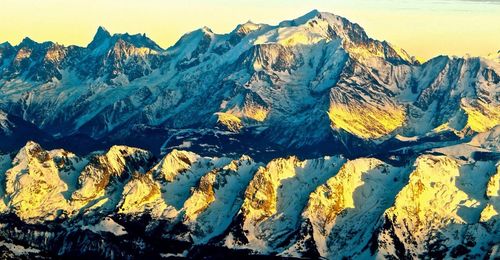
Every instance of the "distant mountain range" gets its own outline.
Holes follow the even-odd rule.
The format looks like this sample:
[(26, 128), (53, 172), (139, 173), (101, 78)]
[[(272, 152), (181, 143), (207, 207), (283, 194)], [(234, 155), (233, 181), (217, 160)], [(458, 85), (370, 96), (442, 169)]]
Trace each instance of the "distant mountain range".
[[(160, 150), (187, 144), (197, 152), (212, 151), (216, 154), (239, 154), (253, 147), (256, 155), (271, 150), (285, 154), (303, 154), (307, 157), (343, 153), (355, 156), (377, 153), (388, 148), (382, 144), (398, 142), (398, 136), (417, 138), (440, 135), (457, 135), (459, 139), (471, 132), (483, 132), (499, 124), (499, 63), (493, 59), (436, 57), (421, 65), (403, 50), (389, 44), (369, 38), (360, 26), (336, 15), (314, 11), (302, 17), (273, 26), (249, 22), (238, 26), (231, 33), (218, 35), (206, 27), (186, 34), (171, 48), (164, 50), (144, 35), (112, 34), (100, 27), (91, 43), (86, 48), (74, 46), (65, 47), (52, 42), (38, 43), (26, 38), (17, 47), (6, 43), (0, 47), (0, 92), (0, 109), (35, 125), (46, 134), (55, 137), (53, 147), (61, 146), (57, 140), (63, 138), (66, 144), (74, 136), (91, 140), (93, 145), (85, 148), (62, 146), (83, 153), (98, 149), (106, 149), (116, 143), (138, 146), (159, 154)], [(155, 142), (136, 141), (146, 136)], [(17, 150), (21, 146), (13, 146), (8, 151)], [(266, 159), (272, 159), (276, 153), (271, 153)]]
[(38, 43), (26, 37), (17, 47), (7, 43), (0, 44), (0, 174), (0, 256), (4, 258), (74, 256), (94, 256), (107, 258), (189, 256), (233, 257), (252, 254), (292, 257), (361, 258), (500, 258), (500, 53), (484, 57), (456, 57), (440, 56), (421, 63), (405, 51), (387, 42), (370, 38), (360, 26), (334, 14), (313, 11), (299, 18), (271, 25), (248, 22), (225, 34), (216, 34), (206, 27), (186, 34), (173, 46), (165, 50), (143, 34), (111, 34), (100, 26), (88, 47), (64, 46), (51, 42)]

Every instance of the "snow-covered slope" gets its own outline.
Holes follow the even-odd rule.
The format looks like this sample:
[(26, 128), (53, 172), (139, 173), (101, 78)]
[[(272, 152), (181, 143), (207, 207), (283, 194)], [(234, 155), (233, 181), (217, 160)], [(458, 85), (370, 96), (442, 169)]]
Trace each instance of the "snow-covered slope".
[(400, 192), (397, 196), (393, 207), (387, 209), (384, 215), (384, 223), (377, 240), (379, 247), (378, 255), (383, 256), (391, 255), (399, 258), (432, 256), (436, 258), (466, 256), (475, 258), (484, 256), (485, 250), (500, 242), (499, 231), (494, 223), (497, 214), (491, 212), (490, 197), (484, 194), (494, 194), (499, 191), (491, 192), (491, 185), (498, 181), (495, 176), (497, 172), (496, 162), (486, 162), (464, 163), (445, 156), (433, 156), (425, 155), (418, 158), (415, 167), (409, 178), (409, 182)]
[(376, 230), (378, 222), (385, 209), (394, 203), (394, 199), (399, 190), (407, 183), (408, 168), (395, 168), (376, 159), (368, 158), (362, 158), (355, 160), (349, 161), (342, 166), (341, 170), (324, 184), (320, 186), (310, 195), (308, 204), (302, 215), (304, 220), (302, 230), (307, 232), (300, 234), (303, 238), (297, 241), (292, 247), (285, 251), (285, 255), (295, 255), (298, 251), (307, 250), (307, 243), (315, 245), (320, 255), (329, 258), (354, 257), (363, 251)]
[(272, 161), (264, 168), (258, 170), (246, 189), (245, 198), (237, 219), (242, 222), (233, 227), (223, 243), (230, 248), (248, 248), (265, 253), (270, 253), (276, 248), (285, 243), (298, 227), (300, 214), (305, 206), (308, 196), (315, 188), (337, 172), (343, 161), (341, 157), (323, 158), (315, 160), (299, 161), (295, 156), (285, 159), (276, 159)]

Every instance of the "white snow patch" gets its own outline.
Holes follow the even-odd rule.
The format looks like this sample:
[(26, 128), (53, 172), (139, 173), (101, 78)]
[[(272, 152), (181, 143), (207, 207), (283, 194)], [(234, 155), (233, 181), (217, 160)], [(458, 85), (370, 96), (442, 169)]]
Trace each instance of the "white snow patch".
[(82, 229), (92, 231), (96, 233), (107, 232), (114, 234), (116, 236), (120, 236), (128, 234), (124, 227), (115, 222), (114, 220), (109, 217), (105, 217), (105, 218), (98, 223), (98, 224), (91, 226), (83, 226)]
[(36, 254), (40, 253), (40, 250), (32, 248), (26, 247), (19, 245), (18, 245), (4, 241), (0, 241), (0, 246), (4, 246), (8, 248), (14, 255), (19, 256), (30, 254)]
[(406, 137), (401, 135), (397, 135), (394, 137), (400, 141), (407, 142), (417, 141), (418, 139), (418, 137), (416, 136), (410, 137)]

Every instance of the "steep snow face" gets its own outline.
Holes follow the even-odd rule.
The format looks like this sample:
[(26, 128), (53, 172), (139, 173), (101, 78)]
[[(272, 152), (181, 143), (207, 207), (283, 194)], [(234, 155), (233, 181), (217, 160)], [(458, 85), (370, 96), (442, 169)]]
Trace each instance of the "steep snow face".
[(243, 155), (240, 159), (232, 161), (223, 167), (214, 169), (203, 176), (191, 195), (184, 204), (183, 208), (185, 212), (183, 222), (189, 229), (195, 243), (206, 243), (213, 237), (222, 234), (227, 228), (243, 203), (244, 192), (257, 169), (260, 164), (256, 163), (250, 158)]
[(340, 80), (330, 93), (330, 104), (328, 112), (333, 127), (344, 130), (358, 137), (366, 139), (375, 139), (387, 136), (406, 123), (406, 113), (404, 107), (391, 99), (393, 93), (389, 90), (375, 83), (367, 83), (367, 79), (359, 78), (355, 67), (352, 75), (342, 75)]
[(173, 219), (178, 217), (181, 214), (183, 206), (191, 195), (191, 191), (200, 181), (204, 175), (217, 168), (223, 167), (232, 160), (228, 158), (216, 158), (202, 157), (196, 154), (184, 151), (174, 150), (168, 154), (152, 169), (152, 173), (159, 182), (160, 186), (161, 196), (164, 202), (165, 206), (162, 213), (164, 217)]
[(80, 169), (82, 160), (70, 153), (60, 150), (56, 150), (48, 152), (44, 150), (36, 143), (28, 142), (25, 147), (21, 149), (12, 162), (13, 167), (5, 172), (5, 194), (8, 207), (18, 216), (23, 220), (27, 222), (31, 222), (39, 220), (54, 220), (61, 215), (63, 211), (69, 211), (68, 197), (75, 185), (74, 181)]
[(105, 154), (92, 156), (89, 162), (82, 171), (78, 179), (78, 189), (71, 195), (71, 199), (77, 209), (94, 200), (93, 204), (109, 206), (113, 210), (121, 196), (124, 181), (130, 178), (133, 173), (143, 173), (147, 171), (152, 159), (152, 154), (144, 150), (122, 146), (113, 146)]
[[(244, 191), (259, 165), (246, 155), (237, 160), (222, 159), (201, 157), (195, 154), (184, 151), (175, 150), (167, 155), (150, 171), (145, 174), (136, 174), (128, 181), (123, 190), (122, 199), (118, 206), (118, 214), (137, 216), (147, 213), (155, 218), (168, 220), (171, 224), (181, 224), (185, 226), (190, 237), (196, 243), (205, 243), (213, 237), (222, 234), (230, 224), (233, 217), (240, 208), (243, 201)], [(180, 237), (186, 237), (188, 234), (180, 234)]]
[(488, 204), (489, 198), (484, 196), (489, 188), (491, 176), (497, 171), (493, 162), (478, 162), (467, 164), (445, 156), (424, 155), (418, 158), (415, 164), (415, 170), (411, 173), (408, 183), (397, 196), (394, 205), (385, 212), (383, 227), (378, 237), (379, 256), (412, 257), (421, 257), (423, 253), (430, 256), (439, 257), (454, 257), (465, 255), (472, 257), (484, 257), (484, 249), (489, 248), (498, 241), (498, 230), (485, 228), (482, 223), (481, 216)]
[(396, 168), (376, 159), (362, 158), (347, 162), (343, 165), (338, 174), (328, 180), (325, 184), (318, 187), (309, 197), (309, 201), (302, 215), (305, 221), (301, 230), (309, 230), (308, 225), (312, 225), (312, 237), (308, 237), (309, 234), (301, 234), (299, 240), (285, 252), (293, 256), (302, 256), (295, 253), (307, 249), (306, 245), (312, 241), (321, 256), (331, 259), (346, 257), (354, 257), (365, 249), (377, 228), (378, 221), (386, 209), (391, 206), (397, 193), (405, 185), (408, 171), (404, 168)]
[[(172, 223), (178, 223), (183, 216), (191, 225), (198, 225), (197, 220), (197, 215), (202, 213), (213, 201), (213, 191), (206, 187), (209, 176), (210, 175), (227, 168), (226, 164), (232, 165), (243, 162), (233, 162), (228, 158), (214, 158), (202, 157), (198, 155), (187, 151), (174, 150), (166, 155), (150, 170), (145, 173), (138, 173), (134, 174), (124, 187), (121, 201), (118, 205), (118, 213), (128, 215), (142, 215), (146, 213), (156, 218), (168, 219)], [(198, 232), (198, 236), (207, 235), (204, 233), (217, 232), (208, 227), (206, 231), (196, 230), (192, 232)], [(199, 194), (194, 191), (198, 186), (203, 184), (204, 186), (200, 188), (208, 193)], [(217, 223), (212, 223), (209, 225), (214, 225)], [(204, 196), (208, 196), (205, 198), (200, 198)]]
[(135, 173), (127, 184), (123, 187), (122, 198), (118, 206), (118, 213), (132, 215), (141, 215), (147, 213), (159, 218), (166, 206), (162, 199), (159, 183), (154, 180), (152, 174), (148, 173), (147, 174), (141, 173)]
[(480, 101), (474, 102), (471, 104), (466, 101), (462, 102), (462, 108), (465, 112), (467, 116), (467, 123), (466, 127), (468, 127), (473, 130), (477, 132), (483, 132), (487, 131), (496, 126), (500, 125), (500, 105), (487, 103)]
[(154, 167), (145, 174), (137, 173), (132, 178), (125, 186), (123, 192), (123, 197), (120, 203), (119, 209), (119, 213), (126, 214), (141, 214), (148, 213), (157, 218), (169, 218), (173, 219), (177, 217), (184, 202), (189, 196), (190, 189), (194, 187), (196, 183), (203, 174), (211, 170), (215, 166), (209, 158), (203, 158), (196, 154), (190, 152), (178, 150), (173, 150), (162, 158)]
[(301, 213), (306, 204), (308, 195), (319, 185), (337, 172), (344, 160), (340, 157), (327, 157), (315, 160), (299, 161), (295, 156), (285, 159), (277, 159), (272, 161), (264, 168), (259, 169), (246, 189), (244, 201), (237, 219), (242, 221), (232, 228), (224, 243), (227, 247), (248, 248), (264, 253), (270, 253), (288, 239), (298, 227)]
[(172, 182), (177, 175), (190, 169), (193, 164), (201, 158), (196, 154), (190, 152), (177, 150), (173, 150), (168, 154), (153, 168), (153, 172), (158, 176), (168, 182)]
[(413, 106), (409, 106), (411, 117), (405, 131), (414, 135), (419, 135), (434, 129), (452, 129), (460, 131), (468, 128), (478, 132), (484, 132), (498, 124), (498, 99), (496, 95), (499, 85), (498, 76), (499, 66), (480, 58), (459, 58), (437, 57), (422, 65), (416, 72), (409, 81), (412, 87), (402, 92), (400, 98), (413, 102)]
[[(461, 107), (465, 112), (467, 116), (467, 127), (477, 132), (485, 132), (500, 124), (500, 102), (498, 98), (498, 94), (500, 85), (500, 79), (499, 75), (500, 69), (499, 63), (495, 63), (485, 59), (475, 58), (477, 59), (471, 59), (467, 63), (471, 64), (479, 63), (479, 69), (477, 70), (476, 83), (472, 83), (466, 78), (467, 74), (465, 73), (464, 77), (458, 80), (459, 85), (471, 84), (474, 89), (470, 91), (475, 95), (468, 94), (467, 97), (461, 100)], [(468, 69), (472, 71), (471, 73), (476, 72), (473, 65), (463, 66), (462, 70)]]

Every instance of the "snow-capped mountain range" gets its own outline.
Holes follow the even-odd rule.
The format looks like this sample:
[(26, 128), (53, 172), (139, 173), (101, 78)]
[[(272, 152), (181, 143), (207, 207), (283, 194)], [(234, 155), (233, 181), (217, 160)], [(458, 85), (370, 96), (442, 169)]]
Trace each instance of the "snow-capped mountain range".
[(184, 256), (197, 257), (209, 255), (222, 257), (252, 254), (312, 258), (494, 258), (500, 256), (500, 214), (500, 65), (498, 53), (483, 57), (456, 57), (440, 56), (421, 63), (405, 51), (387, 42), (370, 38), (360, 26), (334, 14), (312, 11), (304, 16), (275, 25), (243, 23), (227, 34), (215, 34), (208, 27), (187, 33), (172, 47), (163, 49), (145, 35), (111, 34), (100, 26), (88, 47), (64, 46), (51, 42), (38, 43), (26, 37), (17, 47), (5, 42), (0, 48), (0, 256), (7, 258), (81, 255), (111, 258)]
[[(206, 27), (184, 35), (174, 46), (164, 50), (144, 35), (111, 34), (101, 27), (88, 47), (64, 46), (52, 42), (38, 43), (26, 38), (17, 46), (2, 44), (0, 50), (0, 108), (6, 113), (23, 119), (54, 138), (53, 147), (62, 147), (84, 153), (97, 149), (106, 149), (116, 143), (138, 146), (159, 154), (160, 150), (189, 145), (195, 152), (214, 151), (209, 155), (240, 154), (250, 146), (257, 157), (271, 149), (284, 154), (303, 154), (309, 157), (342, 153), (356, 156), (376, 153), (397, 141), (399, 136), (417, 139), (430, 136), (443, 135), (464, 136), (471, 132), (485, 132), (500, 122), (499, 98), (500, 64), (492, 58), (461, 58), (440, 56), (421, 64), (403, 50), (388, 43), (370, 39), (360, 26), (336, 15), (312, 11), (304, 16), (275, 26), (249, 22), (239, 25), (229, 34), (216, 34)], [(65, 146), (75, 137), (87, 139), (94, 144), (88, 149)], [(146, 136), (155, 140), (147, 142), (136, 141)], [(272, 159), (276, 155), (272, 153), (265, 159)]]
[(375, 158), (364, 157), (350, 160), (341, 155), (302, 160), (294, 156), (275, 159), (266, 164), (260, 163), (245, 155), (238, 158), (218, 157), (204, 157), (188, 151), (174, 150), (158, 159), (146, 150), (124, 146), (113, 146), (108, 150), (81, 157), (63, 149), (46, 150), (36, 143), (30, 141), (13, 157), (6, 155), (0, 156), (0, 171), (4, 172), (1, 179), (0, 199), (0, 251), (4, 257), (32, 257), (41, 253), (48, 257), (77, 255), (113, 258), (182, 256), (187, 257), (234, 257), (248, 254), (337, 259), (344, 257), (369, 259), (380, 258), (494, 258), (499, 256), (500, 236), (500, 168), (499, 155), (500, 125), (489, 131), (478, 135), (467, 143), (432, 149), (415, 157), (411, 163), (395, 166)]

